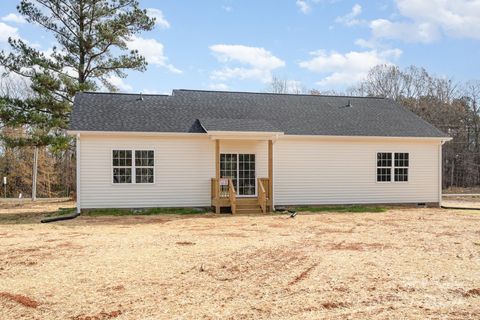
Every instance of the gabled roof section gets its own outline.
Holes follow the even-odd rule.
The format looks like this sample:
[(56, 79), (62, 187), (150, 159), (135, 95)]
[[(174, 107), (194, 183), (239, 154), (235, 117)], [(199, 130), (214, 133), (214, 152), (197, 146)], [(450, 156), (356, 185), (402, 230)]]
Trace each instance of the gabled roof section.
[(105, 93), (78, 93), (75, 98), (70, 125), (70, 131), (156, 132), (187, 133), (206, 133), (206, 130), (219, 131), (226, 129), (233, 131), (260, 131), (283, 132), (287, 135), (365, 136), (447, 138), (448, 136), (406, 109), (389, 99), (370, 97), (359, 97), (233, 92), (189, 90), (174, 90), (172, 95), (152, 95)]
[(265, 120), (239, 119), (225, 119), (205, 118), (201, 118), (203, 119), (198, 119), (202, 128), (204, 128), (206, 132), (257, 132), (280, 133), (284, 133), (278, 129)]

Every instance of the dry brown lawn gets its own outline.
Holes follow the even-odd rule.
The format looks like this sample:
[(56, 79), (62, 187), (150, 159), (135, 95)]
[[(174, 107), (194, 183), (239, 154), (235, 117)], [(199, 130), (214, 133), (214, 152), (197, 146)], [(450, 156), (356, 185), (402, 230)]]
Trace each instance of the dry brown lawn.
[(300, 214), (294, 220), (283, 215), (259, 216), (218, 216), (84, 217), (55, 224), (40, 224), (20, 220), (15, 224), (0, 222), (0, 319), (295, 319), (480, 319), (480, 214), (473, 211), (430, 209), (394, 209), (385, 213), (323, 214)]
[(24, 223), (29, 222), (33, 223), (38, 222), (44, 217), (49, 214), (56, 213), (61, 208), (71, 208), (75, 207), (75, 202), (67, 198), (43, 199), (38, 199), (34, 202), (27, 198), (21, 199), (0, 199), (0, 224), (9, 223)]

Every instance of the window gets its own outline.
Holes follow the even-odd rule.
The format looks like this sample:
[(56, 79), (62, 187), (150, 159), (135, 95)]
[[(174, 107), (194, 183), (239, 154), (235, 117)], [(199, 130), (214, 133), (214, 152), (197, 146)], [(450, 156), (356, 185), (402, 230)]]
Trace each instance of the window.
[(391, 180), (392, 153), (377, 153), (377, 182), (390, 182)]
[(392, 182), (392, 172), (393, 174), (393, 182), (408, 182), (409, 153), (400, 153), (382, 152), (378, 152), (377, 155), (377, 182)]
[(114, 150), (112, 158), (113, 162), (113, 183), (132, 183), (132, 151), (128, 150)]
[(136, 180), (135, 178), (136, 183), (154, 183), (154, 150), (135, 150), (135, 172)]
[[(112, 153), (113, 181), (114, 184), (131, 183), (135, 183), (139, 184), (146, 183), (154, 183), (154, 150), (113, 150)], [(136, 179), (131, 179), (134, 173)], [(134, 162), (132, 158), (133, 154), (135, 157)]]
[(394, 162), (395, 166), (394, 171), (394, 181), (399, 182), (407, 182), (408, 180), (409, 153), (395, 153), (395, 158)]

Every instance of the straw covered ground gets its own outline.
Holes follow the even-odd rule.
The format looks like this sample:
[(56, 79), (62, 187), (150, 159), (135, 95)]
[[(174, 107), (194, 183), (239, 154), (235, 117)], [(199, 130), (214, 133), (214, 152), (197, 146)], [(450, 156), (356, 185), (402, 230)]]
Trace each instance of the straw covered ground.
[(126, 217), (81, 217), (74, 220), (51, 224), (24, 222), (0, 224), (0, 319), (9, 319), (302, 319), (480, 319), (480, 214), (473, 211), (430, 209), (393, 209), (383, 213), (342, 213), (300, 214), (293, 219), (283, 215), (257, 216), (220, 216), (214, 215)]

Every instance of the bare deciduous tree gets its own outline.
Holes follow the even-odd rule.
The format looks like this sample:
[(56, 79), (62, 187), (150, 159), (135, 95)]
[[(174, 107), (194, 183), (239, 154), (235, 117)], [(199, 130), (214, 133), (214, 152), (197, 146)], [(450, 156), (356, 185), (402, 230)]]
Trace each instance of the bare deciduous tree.
[(281, 79), (277, 77), (273, 77), (266, 91), (272, 93), (295, 94), (303, 94), (308, 93), (306, 89), (299, 81), (293, 80)]

